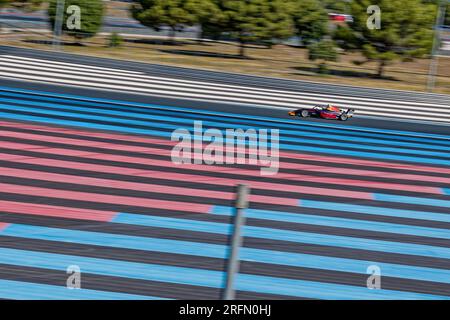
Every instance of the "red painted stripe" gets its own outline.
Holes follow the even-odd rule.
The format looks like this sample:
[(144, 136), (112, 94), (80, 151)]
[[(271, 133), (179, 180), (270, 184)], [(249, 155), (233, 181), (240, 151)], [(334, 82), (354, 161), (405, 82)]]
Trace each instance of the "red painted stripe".
[(365, 177), (374, 177), (388, 179), (393, 179), (413, 181), (422, 181), (435, 183), (450, 184), (450, 178), (439, 176), (432, 176), (413, 174), (391, 172), (370, 170), (357, 169), (353, 168), (338, 168), (333, 166), (331, 163), (330, 166), (322, 166), (306, 164), (286, 163), (282, 163), (281, 168), (300, 170), (315, 172), (329, 173), (338, 174), (353, 175)]
[[(103, 179), (60, 174), (50, 173), (37, 171), (8, 168), (0, 168), (0, 175), (49, 181), (66, 183), (67, 182), (90, 186), (108, 187), (122, 189), (169, 194), (221, 199), (224, 200), (233, 200), (236, 194), (229, 192), (225, 192), (178, 187), (156, 185), (140, 183)], [(269, 204), (275, 204), (297, 206), (297, 199), (255, 195), (250, 195), (250, 202), (255, 202)]]
[(83, 209), (57, 206), (53, 206), (41, 204), (33, 204), (0, 200), (0, 211), (21, 214), (26, 214), (30, 215), (54, 217), (74, 219), (98, 221), (105, 222), (109, 222), (115, 217), (117, 213), (113, 212)]
[[(400, 190), (414, 192), (437, 194), (442, 194), (441, 188), (414, 185), (410, 184), (400, 184), (385, 182), (378, 182), (362, 180), (324, 177), (319, 177), (307, 175), (284, 173), (279, 173), (273, 178), (287, 179), (285, 180), (314, 182), (324, 184), (336, 184), (340, 185), (353, 186), (391, 190)], [(39, 147), (31, 145), (8, 142), (2, 142), (2, 147), (10, 149), (18, 149), (34, 151), (38, 151), (44, 153), (82, 157), (92, 159), (101, 159), (113, 161), (125, 162), (159, 166), (166, 167), (172, 167), (176, 166), (171, 161), (154, 159), (145, 159), (125, 156), (94, 153), (90, 153), (76, 150), (55, 148)], [(180, 167), (187, 169), (203, 172), (208, 172), (212, 171), (236, 174), (253, 177), (260, 175), (260, 171), (244, 169), (215, 166), (193, 165), (186, 164)], [(351, 174), (346, 169), (344, 173), (341, 169), (339, 173)], [(12, 156), (14, 161), (19, 156)], [(4, 157), (8, 157), (8, 155), (4, 155), (0, 153)], [(302, 165), (307, 167), (309, 165)]]
[(135, 206), (161, 209), (166, 210), (177, 210), (198, 213), (206, 213), (210, 211), (211, 206), (209, 205), (191, 203), (174, 201), (170, 201), (154, 199), (147, 199), (123, 196), (119, 196), (102, 194), (85, 192), (60, 190), (54, 189), (35, 187), (0, 183), (0, 188), (1, 192), (54, 198), (81, 201), (88, 201), (100, 203)]
[(89, 140), (83, 140), (67, 138), (48, 136), (36, 134), (30, 134), (19, 132), (8, 131), (4, 131), (0, 130), (0, 136), (12, 138), (26, 139), (33, 140), (40, 142), (60, 143), (77, 146), (93, 147), (108, 150), (117, 150), (131, 152), (136, 152), (146, 154), (154, 154), (166, 156), (170, 157), (171, 153), (171, 150), (155, 148), (124, 145), (112, 143), (91, 141)]
[(0, 222), (0, 231), (4, 230), (6, 228), (11, 224), (7, 223)]
[[(1, 157), (15, 162), (75, 169), (86, 170), (95, 172), (114, 173), (153, 178), (156, 177), (163, 179), (189, 181), (193, 181), (202, 183), (233, 186), (240, 182), (249, 183), (253, 188), (271, 190), (282, 190), (306, 194), (321, 195), (325, 194), (342, 197), (373, 200), (372, 193), (355, 191), (348, 191), (335, 189), (300, 186), (245, 180), (240, 180), (207, 176), (203, 176), (148, 170), (141, 170), (128, 168), (89, 164), (51, 159), (37, 158), (20, 158), (14, 155), (9, 155), (0, 153)], [(219, 171), (214, 168), (202, 165), (190, 165), (186, 167), (201, 171)], [(237, 173), (241, 174), (241, 171), (231, 168), (221, 168), (220, 172)], [(166, 161), (155, 160), (160, 165), (168, 166)], [(105, 159), (105, 155), (100, 154), (95, 157)], [(257, 172), (251, 170), (251, 176), (257, 176)], [(170, 167), (175, 167), (171, 163)], [(288, 204), (285, 200), (284, 204)]]
[[(433, 187), (399, 184), (387, 182), (375, 182), (362, 180), (335, 178), (318, 177), (309, 175), (278, 173), (274, 178), (280, 178), (297, 181), (302, 181), (317, 182), (325, 184), (334, 184), (378, 188), (392, 190), (402, 190), (414, 192), (419, 192), (435, 194), (442, 194), (441, 189)], [(450, 178), (407, 174), (403, 174), (375, 171), (351, 169), (346, 169), (305, 164), (280, 163), (281, 168), (286, 167), (292, 169), (316, 172), (322, 172), (335, 173), (349, 175), (356, 175), (378, 177), (390, 179), (401, 179), (450, 184)], [(56, 154), (81, 157), (93, 159), (103, 159), (106, 155), (99, 153), (94, 153), (68, 149), (41, 147), (33, 145), (11, 142), (2, 142), (1, 147), (7, 149), (17, 149), (41, 152), (51, 154)], [(152, 164), (162, 166), (172, 166), (171, 161), (149, 159), (116, 155), (107, 155), (109, 160), (114, 161), (144, 164)], [(259, 170), (232, 169), (231, 172), (229, 167), (227, 173), (231, 173), (252, 176), (259, 175)], [(222, 172), (227, 167), (207, 166), (207, 171), (212, 170)], [(200, 171), (205, 171), (204, 166), (196, 166), (189, 169)], [(25, 158), (22, 156), (14, 156), (17, 158)]]
[[(346, 163), (358, 166), (367, 166), (384, 168), (387, 167), (400, 170), (405, 170), (425, 172), (431, 172), (445, 174), (450, 174), (450, 169), (438, 167), (396, 163), (358, 159), (342, 157), (315, 155), (280, 151), (280, 157), (284, 158), (293, 159), (308, 160), (329, 163), (331, 167), (333, 163)], [(47, 132), (57, 132), (71, 134), (75, 134), (83, 136), (93, 136), (109, 139), (113, 139), (125, 141), (131, 141), (164, 145), (175, 145), (176, 143), (169, 140), (131, 135), (118, 134), (72, 129), (36, 125), (2, 121), (0, 121), (0, 126), (25, 128)], [(329, 168), (327, 165), (322, 168)], [(37, 138), (38, 142), (41, 138)]]

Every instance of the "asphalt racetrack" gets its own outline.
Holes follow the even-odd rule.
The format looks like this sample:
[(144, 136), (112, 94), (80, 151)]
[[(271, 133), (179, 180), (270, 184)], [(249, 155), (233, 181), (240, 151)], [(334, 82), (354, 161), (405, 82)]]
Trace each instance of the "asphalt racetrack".
[[(238, 299), (450, 299), (450, 121), (445, 117), (433, 120), (429, 109), (450, 109), (449, 96), (365, 89), (241, 76), (226, 76), (211, 72), (127, 63), (112, 65), (114, 61), (1, 47), (0, 52), (0, 299), (219, 299), (224, 285), (224, 273), (232, 222), (234, 187), (241, 182), (251, 186), (250, 208), (246, 212), (244, 247), (240, 251), (241, 266), (236, 285)], [(170, 140), (173, 131), (179, 129), (193, 130), (194, 121), (202, 121), (203, 129), (279, 129), (279, 172), (275, 175), (261, 176), (260, 165), (174, 164), (170, 155), (176, 143)], [(297, 98), (300, 105), (324, 100), (341, 101), (357, 104), (361, 112), (347, 122), (288, 118), (287, 111)], [(67, 290), (68, 266), (77, 266), (82, 271), (81, 290)], [(368, 271), (375, 268), (381, 272), (381, 289), (367, 289)]]

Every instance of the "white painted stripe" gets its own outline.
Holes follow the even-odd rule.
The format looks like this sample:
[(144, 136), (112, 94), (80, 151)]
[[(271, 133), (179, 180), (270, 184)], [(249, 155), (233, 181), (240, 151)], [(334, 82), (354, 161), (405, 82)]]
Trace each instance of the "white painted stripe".
[(58, 76), (58, 72), (69, 73), (90, 74), (91, 76), (99, 74), (99, 75), (106, 76), (110, 75), (113, 76), (127, 75), (132, 76), (138, 76), (131, 73), (128, 74), (124, 72), (108, 71), (98, 70), (89, 68), (89, 66), (74, 67), (70, 67), (55, 65), (51, 65), (43, 63), (27, 62), (16, 61), (15, 59), (5, 58), (0, 57), (0, 65), (12, 67), (15, 67), (23, 71), (27, 69), (41, 70), (54, 72)]
[[(445, 122), (450, 122), (450, 110), (450, 106), (382, 100), (367, 99), (351, 97), (334, 96), (278, 90), (266, 90), (262, 88), (242, 87), (194, 81), (148, 76), (142, 73), (124, 71), (117, 69), (112, 69), (92, 67), (99, 70), (89, 70), (90, 66), (11, 56), (0, 56), (0, 76), (50, 83), (55, 83), (114, 90), (172, 97), (188, 98), (194, 100), (226, 102), (266, 106), (277, 108), (299, 108), (328, 103), (345, 107), (357, 109), (357, 114), (372, 116), (383, 116), (397, 118)], [(440, 113), (438, 118), (434, 117), (434, 113)], [(385, 101), (389, 103), (379, 103)]]
[[(46, 63), (50, 63), (55, 65), (72, 66), (77, 67), (81, 66), (79, 64), (67, 63), (55, 61), (38, 59), (30, 58), (26, 57), (22, 57), (7, 55), (1, 55), (4, 57), (16, 59), (18, 59), (30, 61), (36, 61)], [(89, 66), (89, 68), (94, 69), (100, 70), (111, 71), (123, 72), (123, 70), (119, 69), (108, 68), (93, 66)], [(142, 74), (142, 72), (130, 71), (126, 72), (131, 73)]]
[[(145, 90), (137, 91), (133, 91), (128, 88), (130, 87), (106, 86), (98, 86), (97, 84), (84, 82), (70, 81), (70, 83), (64, 83), (67, 85), (80, 88), (96, 88), (108, 91), (115, 92), (132, 93), (145, 96), (149, 94)], [(414, 120), (421, 120), (426, 123), (435, 122), (446, 123), (446, 122), (450, 123), (449, 121), (444, 120), (437, 118), (413, 117), (405, 115), (399, 118)], [(270, 109), (287, 110), (292, 110), (292, 107), (278, 107), (265, 105), (251, 104), (245, 104), (252, 107)], [(200, 98), (195, 96), (190, 100), (198, 101), (211, 102), (220, 103), (224, 101), (218, 100), (214, 97), (210, 98)], [(36, 79), (37, 77), (30, 78), (24, 78), (24, 79), (35, 82), (40, 83), (58, 83), (45, 78), (42, 80)], [(156, 97), (173, 98), (173, 92), (167, 93), (161, 93), (155, 92), (151, 94)], [(384, 117), (388, 120), (392, 120), (397, 117), (388, 115), (384, 113), (371, 112), (372, 115), (378, 115), (377, 118)], [(241, 102), (235, 102), (231, 101), (226, 103), (238, 106), (243, 104)], [(10, 76), (3, 76), (0, 72), (0, 78), (10, 78)], [(358, 112), (358, 114), (369, 114), (368, 112)]]
[[(244, 102), (248, 103), (288, 107), (293, 108), (311, 107), (311, 104), (306, 104), (307, 101), (301, 100), (288, 100), (275, 97), (269, 100), (257, 99), (249, 95), (236, 94), (222, 93), (218, 93), (213, 91), (194, 89), (178, 89), (160, 85), (148, 86), (138, 84), (134, 84), (130, 90), (130, 83), (121, 81), (101, 78), (102, 82), (90, 81), (92, 77), (85, 77), (67, 74), (57, 78), (52, 72), (40, 72), (31, 70), (23, 76), (21, 71), (7, 67), (3, 70), (15, 72), (13, 76), (30, 79), (47, 80), (50, 76), (52, 82), (67, 83), (73, 83), (71, 79), (84, 80), (83, 84), (78, 82), (75, 84), (81, 84), (99, 87), (115, 88), (123, 90), (124, 86), (130, 91), (140, 91), (144, 90), (149, 93), (154, 93), (170, 95), (189, 96), (192, 98), (220, 99), (228, 101)], [(393, 109), (387, 105), (387, 108), (379, 106), (374, 107), (363, 105), (348, 104), (345, 106), (357, 109), (359, 114), (375, 114), (373, 113), (365, 113), (366, 110), (377, 112), (377, 114), (383, 115), (396, 116), (397, 114), (406, 113), (412, 115), (420, 115), (433, 111), (437, 112), (442, 111), (437, 109), (427, 109), (427, 112), (415, 109), (409, 110)], [(441, 119), (450, 119), (450, 114), (445, 114), (440, 116)], [(422, 119), (429, 119), (435, 120), (435, 117), (422, 117)], [(10, 73), (0, 72), (1, 75), (13, 75)], [(27, 75), (32, 74), (45, 77), (37, 77)], [(324, 101), (319, 101), (315, 103), (327, 103)], [(110, 82), (113, 86), (106, 84)], [(70, 79), (61, 79), (66, 77)]]
[[(197, 89), (202, 88), (212, 90), (219, 89), (224, 92), (230, 92), (235, 96), (239, 93), (250, 94), (254, 95), (257, 94), (262, 97), (274, 98), (277, 101), (282, 100), (297, 103), (299, 100), (308, 101), (314, 104), (332, 103), (335, 104), (352, 105), (359, 106), (352, 101), (360, 101), (367, 105), (392, 107), (393, 101), (350, 97), (334, 96), (290, 91), (272, 90), (254, 87), (236, 86), (217, 84), (195, 81), (183, 80), (142, 75), (132, 75), (126, 76), (125, 70), (116, 77), (104, 77), (107, 78), (135, 81), (134, 85), (138, 85), (138, 83), (151, 83), (165, 85), (172, 84), (178, 84), (177, 90), (182, 87)], [(413, 110), (418, 109), (412, 106), (420, 106), (427, 107), (428, 111), (442, 112), (446, 108), (450, 110), (450, 106), (437, 104), (427, 104), (423, 103), (395, 101), (395, 105), (404, 105), (403, 108)], [(92, 76), (92, 74), (86, 73), (84, 69), (78, 68), (83, 73), (71, 72), (73, 74)], [(48, 64), (40, 64), (45, 71), (48, 71)], [(20, 71), (24, 72), (23, 67), (27, 68), (25, 63), (19, 66), (23, 69)], [(57, 70), (66, 70), (64, 69), (53, 68), (49, 71)], [(42, 69), (29, 67), (32, 69), (40, 70)], [(68, 71), (64, 73), (70, 74)], [(372, 103), (373, 100), (377, 103)], [(0, 55), (0, 61), (2, 60)], [(273, 95), (268, 93), (274, 93)], [(46, 62), (51, 63), (51, 61)], [(226, 95), (226, 93), (221, 94)]]

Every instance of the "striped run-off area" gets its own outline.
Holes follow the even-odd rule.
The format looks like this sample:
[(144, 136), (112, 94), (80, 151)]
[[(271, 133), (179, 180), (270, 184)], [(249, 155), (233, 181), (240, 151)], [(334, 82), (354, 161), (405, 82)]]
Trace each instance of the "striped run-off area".
[(358, 116), (381, 117), (402, 120), (435, 121), (443, 123), (450, 123), (450, 106), (443, 101), (409, 101), (398, 99), (360, 97), (352, 96), (352, 90), (342, 94), (327, 94), (307, 92), (292, 90), (270, 89), (264, 87), (226, 84), (203, 80), (192, 80), (148, 74), (143, 72), (101, 67), (84, 64), (64, 62), (46, 59), (4, 54), (0, 56), (0, 78), (15, 79), (28, 81), (77, 86), (147, 95), (229, 103), (229, 104), (250, 105), (275, 109), (310, 108), (316, 105), (331, 104), (345, 108), (354, 108)]
[[(236, 283), (238, 299), (450, 299), (450, 136), (343, 126), (337, 123), (303, 123), (229, 114), (54, 94), (15, 89), (0, 88), (0, 298), (13, 299), (218, 299), (224, 286), (224, 272), (231, 226), (233, 194), (236, 183), (248, 183), (252, 189), (244, 234), (244, 245), (240, 252), (241, 266)], [(274, 176), (260, 176), (260, 168), (253, 165), (174, 165), (169, 157), (174, 143), (168, 138), (177, 127), (192, 130), (194, 119), (203, 121), (204, 129), (251, 128), (280, 129), (280, 171)], [(81, 290), (66, 290), (67, 267), (77, 265), (82, 271)], [(367, 289), (367, 269), (374, 265), (381, 269), (381, 290)]]

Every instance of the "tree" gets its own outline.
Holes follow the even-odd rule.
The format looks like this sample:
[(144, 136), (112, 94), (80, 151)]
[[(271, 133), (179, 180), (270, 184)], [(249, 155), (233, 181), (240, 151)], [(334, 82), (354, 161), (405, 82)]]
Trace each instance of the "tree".
[(328, 32), (328, 14), (319, 0), (290, 0), (290, 10), (294, 23), (297, 36), (301, 38), (302, 42), (307, 46), (313, 42), (321, 40)]
[[(80, 40), (84, 38), (93, 37), (101, 28), (103, 19), (104, 9), (102, 0), (66, 0), (65, 5), (63, 19), (63, 24), (62, 28), (65, 33), (74, 37)], [(71, 29), (73, 27), (67, 22), (71, 21), (71, 17), (73, 17), (73, 13), (67, 13), (67, 9), (71, 6), (78, 6), (80, 9), (80, 28)], [(52, 29), (53, 29), (55, 25), (57, 4), (58, 0), (50, 0), (49, 4), (48, 13)]]
[(319, 60), (319, 73), (327, 73), (327, 66), (326, 61), (337, 61), (339, 56), (335, 43), (331, 40), (323, 40), (318, 42), (313, 43), (308, 46), (309, 54), (309, 59), (313, 61)]
[[(335, 39), (342, 43), (346, 41), (352, 41), (351, 48), (361, 50), (366, 60), (358, 62), (359, 63), (374, 61), (378, 63), (378, 77), (382, 77), (386, 66), (394, 60), (399, 59), (410, 59), (422, 57), (430, 52), (433, 40), (433, 27), (436, 15), (436, 5), (432, 3), (426, 3), (420, 0), (353, 0), (350, 5), (351, 13), (354, 18), (354, 22), (343, 28), (348, 28), (339, 30), (341, 36), (345, 33), (346, 39), (340, 39), (339, 34), (335, 34)], [(367, 22), (369, 15), (366, 9), (372, 5), (378, 5), (381, 10), (381, 29), (371, 29), (367, 27)]]
[(186, 5), (186, 9), (190, 12), (194, 13), (196, 17), (196, 22), (200, 28), (199, 39), (200, 43), (206, 36), (210, 36), (214, 38), (218, 37), (222, 31), (219, 25), (219, 21), (221, 20), (221, 12), (218, 5), (219, 0), (189, 0)]
[(137, 0), (131, 9), (133, 17), (144, 25), (153, 29), (159, 31), (164, 27), (170, 27), (170, 37), (173, 43), (174, 41), (176, 31), (180, 32), (187, 26), (192, 26), (197, 23), (201, 14), (204, 13), (203, 6), (207, 6), (210, 1), (208, 0)]
[(240, 1), (230, 0), (222, 0), (218, 2), (220, 13), (218, 19), (218, 23), (223, 32), (228, 32), (240, 42), (240, 50), (239, 55), (244, 57), (246, 44), (250, 42), (264, 42), (271, 45), (274, 39), (280, 40), (288, 38), (293, 35), (293, 26), (292, 19), (289, 13), (289, 9), (284, 0), (244, 0)]

